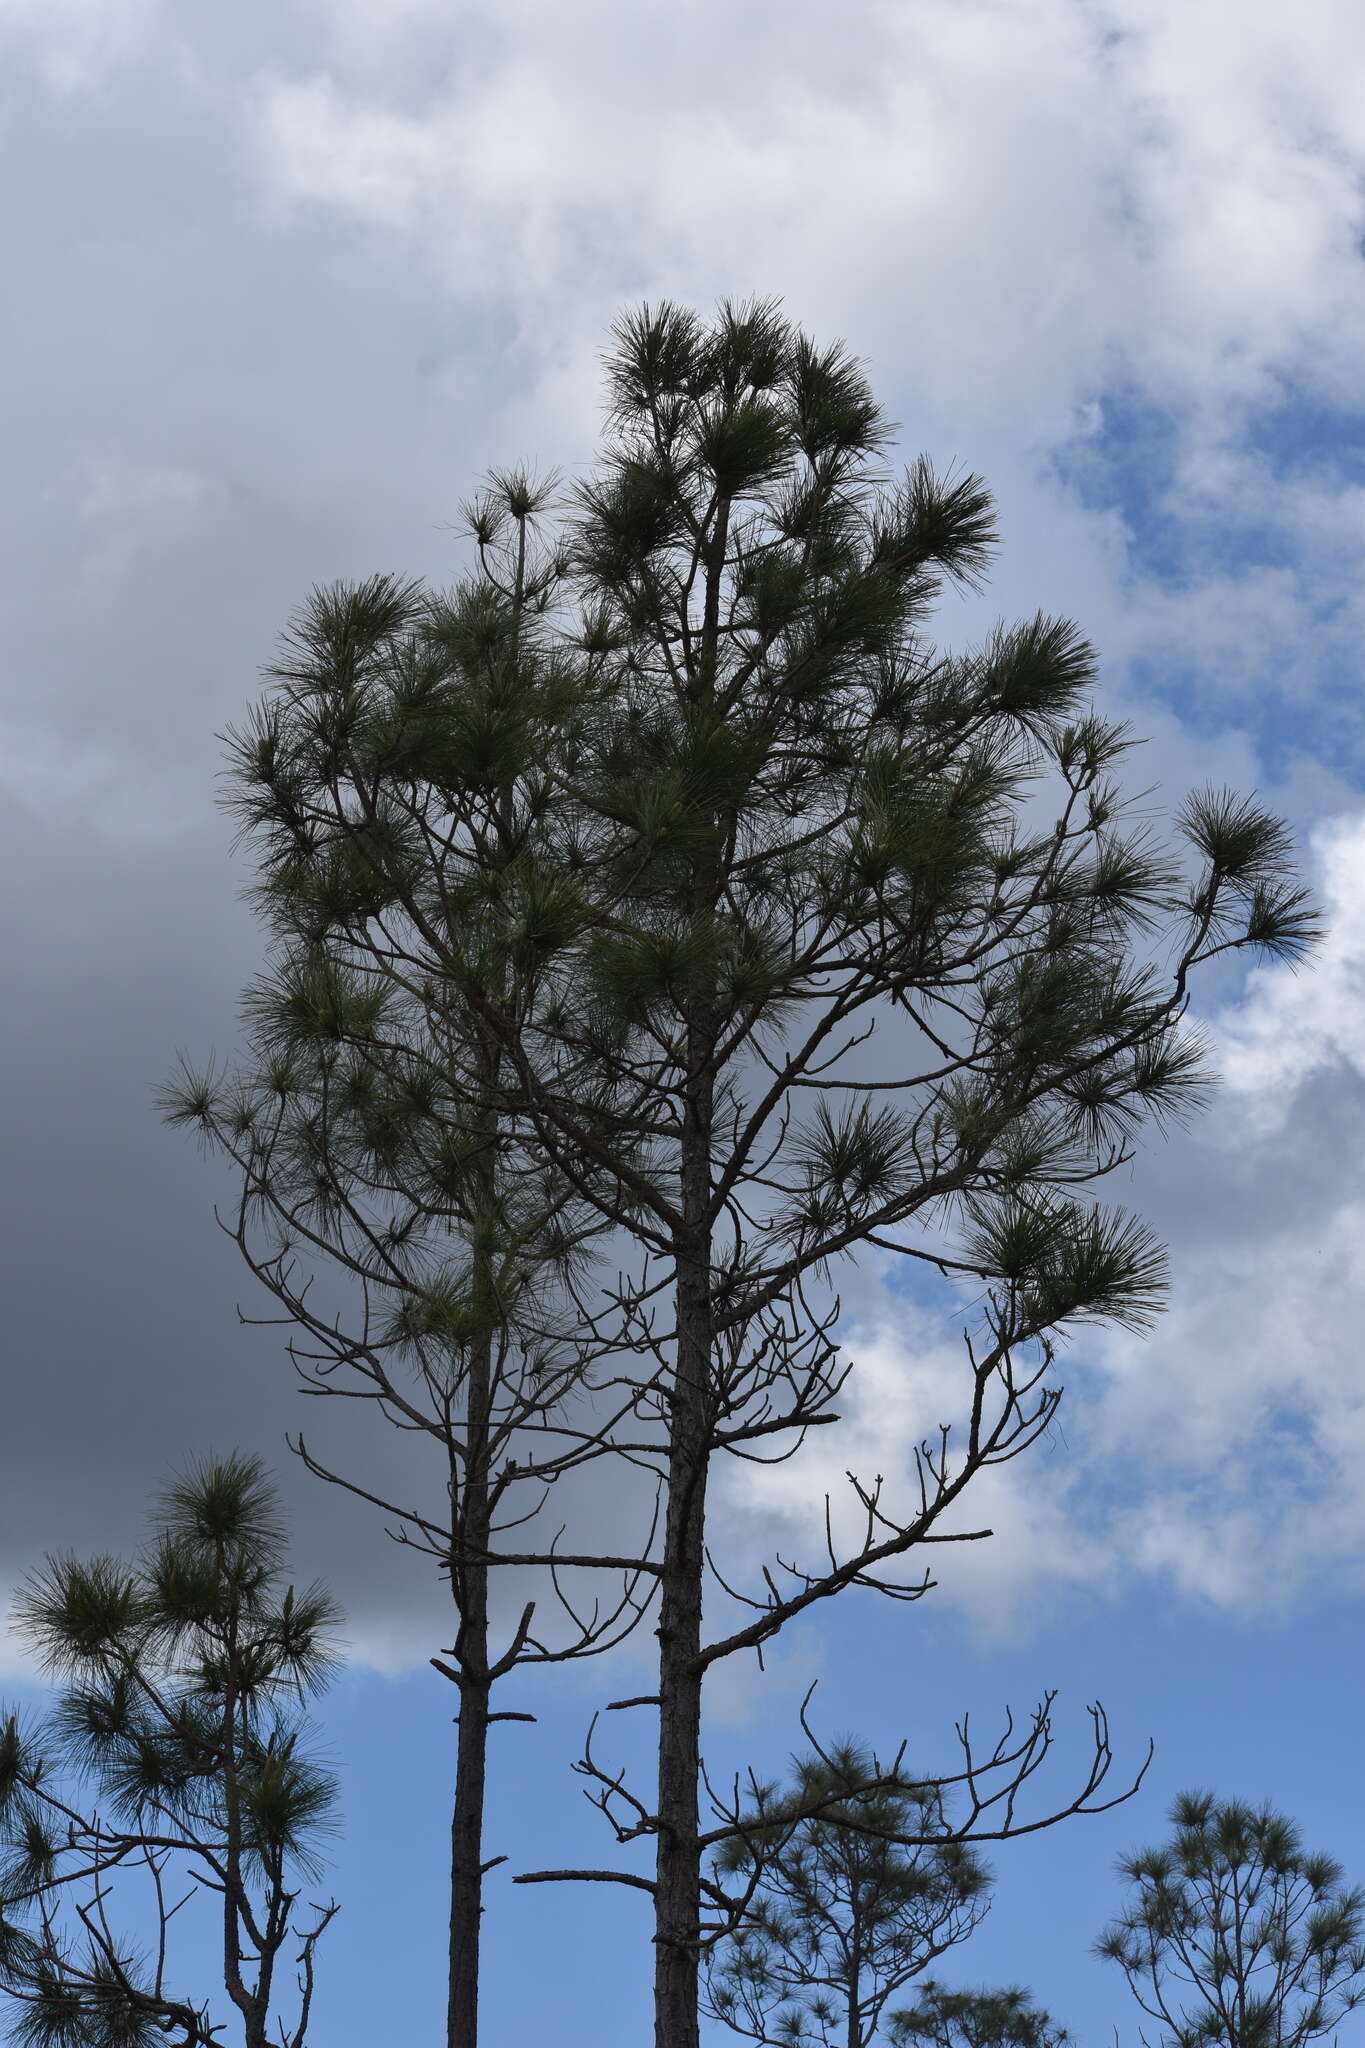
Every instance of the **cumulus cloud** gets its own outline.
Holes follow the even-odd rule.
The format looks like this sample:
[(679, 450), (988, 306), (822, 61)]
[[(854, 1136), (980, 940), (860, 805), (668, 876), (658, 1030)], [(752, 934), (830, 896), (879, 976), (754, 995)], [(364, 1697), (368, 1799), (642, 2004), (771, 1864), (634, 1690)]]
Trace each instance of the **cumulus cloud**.
[[(1138, 658), (1214, 697), (1223, 726), (1259, 717), (1267, 701), (1321, 690), (1359, 645), (1362, 538), (1357, 490), (1329, 449), (1292, 477), (1261, 431), (1288, 406), (1350, 407), (1365, 334), (1365, 268), (1360, 259), (1365, 122), (1348, 83), (1365, 46), (1358, 10), (1326, 0), (1291, 18), (1265, 4), (1241, 9), (1234, 49), (1217, 2), (936, 0), (902, 11), (854, 0), (834, 36), (816, 0), (732, 10), (713, 0), (623, 24), (613, 4), (464, 9), (458, 43), (445, 47), (422, 7), (407, 11), (387, 50), (429, 49), (430, 67), (375, 63), (371, 12), (360, 4), (316, 9), (317, 40), (302, 64), (263, 64), (249, 98), (245, 144), (270, 219), (345, 219), (371, 247), (400, 241), (440, 294), (476, 314), (496, 306), (521, 372), (519, 423), (575, 461), (591, 447), (594, 350), (621, 301), (665, 293), (706, 302), (723, 292), (776, 291), (811, 326), (850, 334), (917, 440), (988, 469), (1022, 544), (995, 602), (1012, 602), (1016, 578), (1087, 617), (1115, 658)], [(1163, 565), (1132, 559), (1133, 512), (1113, 521), (1104, 501), (1124, 496), (1135, 406), (1169, 443), (1141, 480), (1148, 507), (1169, 529)], [(1089, 517), (1068, 517), (1078, 492)]]
[[(854, 0), (835, 35), (814, 0), (733, 11), (707, 0), (665, 17), (622, 18), (606, 0), (565, 10), (542, 0), (516, 0), (496, 12), (466, 8), (460, 49), (420, 82), (373, 75), (351, 6), (321, 11), (313, 61), (295, 71), (265, 68), (254, 105), (256, 167), (264, 187), (281, 203), (329, 207), (388, 232), (401, 227), (446, 287), (466, 298), (499, 293), (514, 265), (526, 294), (570, 284), (568, 324), (601, 290), (783, 289), (812, 321), (836, 320), (901, 370), (909, 390), (966, 422), (1013, 411), (1026, 392), (1035, 437), (1076, 423), (1075, 407), (1131, 379), (1164, 400), (1198, 403), (1210, 413), (1273, 396), (1285, 374), (1349, 394), (1365, 302), (1358, 252), (1365, 125), (1349, 81), (1365, 41), (1357, 10), (1325, 0), (1293, 22), (1269, 5), (1243, 9), (1234, 48), (1214, 0), (1178, 5), (936, 0), (907, 12)], [(598, 264), (583, 274), (584, 244), (595, 240)]]
[[(950, 1309), (935, 1312), (894, 1293), (887, 1270), (862, 1291), (860, 1309), (841, 1328), (850, 1371), (835, 1427), (812, 1431), (800, 1456), (782, 1464), (728, 1468), (718, 1491), (732, 1550), (748, 1562), (764, 1554), (818, 1569), (825, 1558), (827, 1526), (841, 1555), (856, 1549), (866, 1524), (849, 1475), (866, 1487), (883, 1480), (885, 1504), (892, 1515), (916, 1500), (915, 1451), (923, 1443), (937, 1444), (941, 1426), (962, 1430), (968, 1386), (963, 1344)], [(1078, 1545), (1073, 1500), (1075, 1482), (1054, 1431), (1024, 1457), (981, 1474), (941, 1526), (941, 1532), (961, 1539), (916, 1552), (885, 1570), (888, 1583), (910, 1585), (929, 1573), (933, 1594), (965, 1609), (982, 1633), (1009, 1641), (1034, 1630), (1048, 1601), (1068, 1587), (1101, 1583), (1113, 1562), (1103, 1534)]]

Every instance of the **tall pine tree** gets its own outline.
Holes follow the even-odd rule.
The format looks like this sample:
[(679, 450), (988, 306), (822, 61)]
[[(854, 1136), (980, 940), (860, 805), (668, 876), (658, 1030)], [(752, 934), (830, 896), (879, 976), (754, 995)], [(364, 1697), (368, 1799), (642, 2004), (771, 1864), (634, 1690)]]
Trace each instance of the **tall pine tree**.
[[(523, 1159), (505, 1103), (507, 1057), (496, 1031), (451, 975), (431, 975), (391, 923), (387, 876), (400, 868), (460, 950), (462, 971), (514, 1013), (538, 971), (538, 953), (506, 915), (506, 877), (544, 836), (559, 763), (584, 711), (578, 677), (550, 658), (537, 625), (562, 570), (534, 537), (544, 486), (514, 474), (493, 479), (466, 511), (480, 544), (480, 572), (443, 601), (390, 579), (316, 592), (291, 626), (264, 702), (231, 741), (231, 804), (261, 862), (254, 899), (272, 939), (269, 965), (245, 995), (246, 1054), (227, 1069), (184, 1069), (162, 1098), (169, 1121), (195, 1129), (238, 1178), (230, 1235), (282, 1315), (304, 1390), (362, 1405), (435, 1455), (397, 1499), (391, 1478), (326, 1462), (300, 1433), (295, 1446), (311, 1471), (382, 1510), (391, 1533), (445, 1576), (455, 1612), (454, 1639), (432, 1665), (456, 1686), (459, 1702), (451, 1825), (447, 2038), (451, 2048), (475, 2048), (486, 1857), (484, 1836), (489, 1742), (493, 1724), (534, 1718), (493, 1703), (497, 1682), (521, 1668), (607, 1649), (640, 1618), (642, 1569), (629, 1563), (577, 1604), (557, 1575), (547, 1599), (525, 1599), (499, 1638), (489, 1580), (498, 1564), (547, 1562), (558, 1576), (579, 1565), (563, 1548), (528, 1556), (514, 1535), (554, 1489), (602, 1451), (611, 1410), (587, 1418), (573, 1405), (601, 1346), (565, 1306), (565, 1287), (602, 1226), (569, 1179)], [(363, 929), (373, 949), (359, 961), (340, 935)], [(361, 773), (365, 798), (344, 796), (345, 777)]]
[[(925, 625), (945, 583), (974, 584), (995, 545), (989, 495), (976, 477), (941, 478), (921, 459), (896, 483), (884, 468), (890, 432), (860, 369), (840, 347), (818, 348), (769, 305), (725, 306), (711, 324), (669, 305), (624, 320), (609, 361), (609, 433), (598, 470), (573, 493), (554, 542), (535, 654), (474, 742), (449, 703), (427, 618), (383, 580), (331, 599), (295, 680), (236, 764), (254, 842), (269, 876), (328, 842), (354, 878), (287, 941), (293, 960), (354, 992), (397, 989), (418, 1015), (457, 1006), (469, 1024), (413, 1056), (426, 1085), (491, 1102), (513, 1172), (570, 1194), (613, 1238), (600, 1266), (566, 1273), (564, 1300), (598, 1390), (590, 1427), (658, 1480), (658, 1543), (642, 1538), (633, 1565), (658, 1591), (658, 1779), (646, 1795), (583, 1759), (620, 1840), (652, 1843), (654, 1872), (576, 1872), (646, 1888), (654, 1905), (656, 2048), (697, 2048), (699, 1955), (711, 1939), (705, 1860), (743, 1816), (703, 1826), (700, 1791), (703, 1682), (721, 1660), (765, 1646), (796, 1616), (854, 1585), (916, 1599), (931, 1580), (897, 1561), (976, 1534), (953, 1513), (977, 1474), (1027, 1450), (1057, 1407), (1050, 1367), (1057, 1336), (1086, 1320), (1145, 1325), (1162, 1299), (1165, 1257), (1139, 1222), (1095, 1200), (1092, 1186), (1130, 1156), (1139, 1132), (1198, 1104), (1206, 1076), (1186, 1015), (1195, 970), (1231, 949), (1297, 959), (1313, 933), (1283, 827), (1252, 799), (1210, 792), (1182, 806), (1173, 852), (1130, 823), (1115, 778), (1130, 738), (1090, 709), (1096, 659), (1075, 626), (1039, 615), (955, 656), (932, 645)], [(796, 1454), (805, 1431), (830, 1422), (841, 1377), (832, 1268), (867, 1246), (965, 1284), (962, 1402), (955, 1426), (923, 1446), (906, 1496), (859, 1478), (813, 1562), (772, 1564), (741, 1588), (739, 1563), (718, 1558), (719, 1626), (705, 1627), (709, 1487), (717, 1457)], [(497, 781), (481, 752), (517, 731), (524, 764), (534, 704), (533, 803), (506, 859), (468, 829), (469, 791)], [(382, 1010), (347, 1003), (325, 1023), (340, 1062), (374, 1063), (388, 1043)], [(994, 1806), (969, 1758), (962, 1839), (994, 1839), (1016, 1827), (1011, 1801)], [(1109, 1759), (1099, 1723), (1094, 1764), (1072, 1809), (1094, 1802)], [(1030, 1775), (1035, 1751), (1005, 1746), (982, 1764)], [(1028, 1741), (1050, 1740), (1046, 1705)]]

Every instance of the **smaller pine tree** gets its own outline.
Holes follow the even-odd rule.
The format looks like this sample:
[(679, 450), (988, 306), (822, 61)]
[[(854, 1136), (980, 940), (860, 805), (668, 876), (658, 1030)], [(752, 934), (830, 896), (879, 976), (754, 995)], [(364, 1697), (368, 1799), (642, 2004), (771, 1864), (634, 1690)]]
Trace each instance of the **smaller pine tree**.
[[(246, 2048), (304, 2048), (312, 2004), (315, 1950), (336, 1905), (296, 1913), (304, 1880), (317, 1874), (316, 1844), (334, 1806), (334, 1779), (308, 1751), (304, 1704), (329, 1678), (337, 1610), (323, 1588), (282, 1585), (285, 1543), (275, 1492), (258, 1460), (239, 1455), (193, 1467), (163, 1495), (150, 1544), (138, 1559), (50, 1557), (20, 1590), (16, 1620), (59, 1689), (49, 1712), (31, 1727), (11, 1713), (0, 1728), (0, 1988), (11, 2005), (9, 2039), (28, 2048), (217, 2048), (234, 2038)], [(238, 2019), (225, 2021), (219, 1992), (179, 1985), (174, 1919), (193, 1897), (215, 1894), (221, 1929), (221, 1988)], [(152, 1933), (145, 1944), (125, 1931), (128, 1925)]]
[(1365, 1999), (1365, 1890), (1344, 1888), (1342, 1869), (1330, 1856), (1306, 1852), (1296, 1825), (1267, 1805), (1258, 1808), (1201, 1792), (1182, 1794), (1171, 1811), (1173, 1834), (1167, 1845), (1125, 1857), (1118, 1868), (1131, 1887), (1128, 1902), (1097, 1943), (1097, 1954), (1119, 1964), (1142, 2011), (1160, 2025), (1159, 2048), (1300, 2048), (1334, 2032), (1343, 2017)]
[[(716, 1861), (716, 1876), (750, 1894), (746, 1916), (714, 1952), (705, 1990), (705, 2008), (743, 2036), (787, 2048), (867, 2048), (874, 2038), (888, 1999), (939, 1956), (972, 1932), (988, 1908), (991, 1878), (974, 1849), (949, 1833), (941, 1790), (931, 1784), (888, 1783), (869, 1752), (850, 1742), (795, 1761), (790, 1789), (763, 1788), (755, 1801), (750, 1825), (726, 1842)], [(907, 1847), (904, 1836), (932, 1838)]]

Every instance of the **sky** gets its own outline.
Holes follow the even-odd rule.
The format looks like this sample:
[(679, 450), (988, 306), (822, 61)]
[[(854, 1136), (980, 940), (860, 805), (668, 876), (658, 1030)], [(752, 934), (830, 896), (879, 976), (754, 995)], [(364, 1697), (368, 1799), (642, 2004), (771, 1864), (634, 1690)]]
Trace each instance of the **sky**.
[[(780, 1769), (812, 1680), (821, 1725), (946, 1758), (962, 1711), (983, 1723), (1058, 1688), (1058, 1784), (1084, 1751), (1086, 1701), (1104, 1699), (1123, 1761), (1158, 1745), (1145, 1785), (1121, 1810), (999, 1851), (993, 1916), (952, 1965), (956, 1981), (1024, 1981), (1081, 2038), (1136, 2042), (1135, 2008), (1088, 1948), (1117, 1899), (1115, 1855), (1159, 1835), (1170, 1798), (1190, 1783), (1281, 1805), (1365, 1880), (1365, 1769), (1358, 1738), (1365, 1605), (1365, 721), (1365, 14), (1350, 0), (1000, 0), (677, 0), (669, 8), (593, 0), (0, 0), (0, 239), (3, 243), (0, 743), (5, 1353), (0, 1435), (0, 1582), (57, 1548), (131, 1547), (166, 1468), (232, 1444), (266, 1455), (288, 1500), (301, 1576), (324, 1570), (348, 1611), (351, 1660), (323, 1719), (346, 1788), (316, 2037), (329, 2048), (434, 2037), (439, 2019), (451, 1693), (425, 1664), (450, 1638), (440, 1595), (359, 1510), (297, 1470), (282, 1442), (301, 1414), (277, 1334), (238, 1322), (255, 1304), (211, 1213), (226, 1184), (151, 1108), (177, 1053), (232, 1049), (238, 993), (261, 957), (217, 791), (221, 733), (250, 703), (280, 628), (313, 583), (385, 569), (442, 580), (458, 568), (457, 507), (489, 465), (523, 458), (581, 473), (597, 435), (600, 356), (612, 318), (643, 298), (773, 294), (817, 337), (847, 339), (914, 453), (981, 471), (997, 494), (1003, 546), (987, 596), (945, 604), (935, 625), (949, 645), (1038, 607), (1075, 616), (1102, 653), (1104, 706), (1146, 737), (1136, 770), (1156, 811), (1209, 780), (1255, 790), (1290, 818), (1331, 919), (1315, 966), (1224, 974), (1200, 996), (1225, 1083), (1200, 1125), (1146, 1151), (1123, 1191), (1173, 1247), (1172, 1306), (1148, 1339), (1090, 1333), (1070, 1346), (1055, 1436), (985, 1490), (994, 1541), (970, 1546), (916, 1608), (851, 1606), (794, 1635), (765, 1676), (727, 1674), (712, 1696), (711, 1756)], [(513, 1890), (511, 1870), (607, 1854), (569, 1768), (591, 1711), (633, 1668), (628, 1660), (523, 1688), (538, 1724), (505, 1728), (490, 1826), (487, 2039), (587, 2045), (644, 2038), (649, 1956), (639, 1901), (606, 1888)], [(726, 1539), (743, 1551), (801, 1538), (826, 1480), (863, 1455), (894, 1471), (943, 1394), (956, 1337), (945, 1313), (870, 1264), (846, 1293), (852, 1404), (839, 1443), (721, 1498)], [(37, 1698), (17, 1645), (0, 1643), (0, 1683)], [(345, 1451), (344, 1419), (313, 1410), (309, 1434)], [(366, 1439), (372, 1469), (398, 1474), (404, 1450)]]

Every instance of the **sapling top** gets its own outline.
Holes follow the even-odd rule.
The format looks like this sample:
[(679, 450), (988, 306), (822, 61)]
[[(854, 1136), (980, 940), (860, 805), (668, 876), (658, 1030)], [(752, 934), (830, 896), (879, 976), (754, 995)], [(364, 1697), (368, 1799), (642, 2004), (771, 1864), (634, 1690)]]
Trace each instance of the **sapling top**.
[[(9, 2004), (10, 2038), (28, 2048), (228, 2048), (305, 2048), (312, 2010), (316, 1948), (337, 1907), (308, 1901), (336, 1792), (331, 1774), (310, 1751), (304, 1706), (331, 1675), (337, 1610), (322, 1588), (284, 1585), (284, 1538), (274, 1491), (257, 1460), (236, 1456), (192, 1468), (163, 1495), (150, 1546), (137, 1560), (52, 1558), (20, 1589), (18, 1623), (58, 1688), (55, 1706), (32, 1727), (11, 1715), (0, 1731), (0, 1992)], [(219, 1921), (219, 1964), (213, 1985), (187, 1984), (177, 1916), (192, 1901)]]

